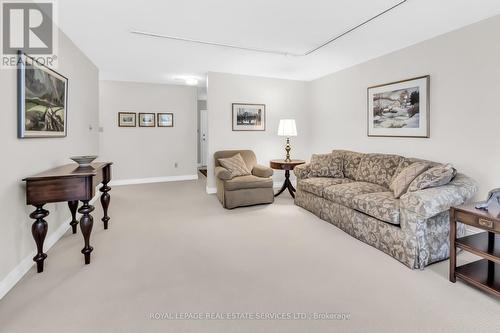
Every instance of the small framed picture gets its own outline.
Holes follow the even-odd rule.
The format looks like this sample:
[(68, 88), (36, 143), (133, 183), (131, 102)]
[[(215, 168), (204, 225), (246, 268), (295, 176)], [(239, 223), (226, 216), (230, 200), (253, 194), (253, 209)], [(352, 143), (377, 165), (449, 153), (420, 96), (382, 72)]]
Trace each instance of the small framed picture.
[(430, 76), (423, 76), (415, 78), (376, 86), (368, 88), (368, 136), (373, 137), (377, 136), (382, 137), (399, 137), (428, 138), (430, 134)]
[(232, 131), (265, 131), (266, 112), (264, 104), (250, 104), (232, 103)]
[(136, 127), (136, 113), (126, 112), (119, 112), (118, 115), (118, 126), (121, 127)]
[(158, 127), (173, 127), (174, 125), (174, 117), (173, 113), (157, 113), (157, 121)]
[(155, 127), (155, 113), (139, 113), (139, 127)]

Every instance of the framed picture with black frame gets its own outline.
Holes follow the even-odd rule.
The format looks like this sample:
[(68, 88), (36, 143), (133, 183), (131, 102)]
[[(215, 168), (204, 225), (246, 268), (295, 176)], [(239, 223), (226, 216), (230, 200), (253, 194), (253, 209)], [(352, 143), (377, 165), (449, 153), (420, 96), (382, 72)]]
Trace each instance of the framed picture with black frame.
[(136, 113), (130, 112), (119, 112), (118, 115), (118, 126), (121, 127), (136, 127), (136, 121), (137, 117)]
[(157, 113), (157, 126), (160, 127), (173, 127), (174, 125), (174, 114), (172, 113)]
[(266, 127), (266, 108), (265, 104), (233, 103), (232, 106), (232, 131), (265, 131)]
[(63, 137), (67, 136), (68, 120), (67, 114), (68, 88), (68, 79), (64, 76), (50, 68), (38, 62), (33, 58), (19, 51), (18, 67), (17, 71), (18, 79), (18, 138), (36, 138)]
[(155, 121), (155, 113), (139, 113), (139, 127), (154, 127), (156, 126)]

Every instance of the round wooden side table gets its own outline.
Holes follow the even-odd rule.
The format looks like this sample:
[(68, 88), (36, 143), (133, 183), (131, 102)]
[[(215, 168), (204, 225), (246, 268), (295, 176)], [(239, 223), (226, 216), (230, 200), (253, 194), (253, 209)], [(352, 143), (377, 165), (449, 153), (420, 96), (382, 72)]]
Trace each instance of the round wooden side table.
[(275, 195), (275, 197), (280, 195), (286, 188), (294, 199), (295, 197), (295, 189), (290, 181), (290, 171), (294, 169), (298, 165), (305, 164), (305, 160), (296, 160), (286, 161), (282, 159), (275, 160), (270, 160), (270, 168), (278, 170), (285, 170), (285, 179), (284, 183), (282, 187)]

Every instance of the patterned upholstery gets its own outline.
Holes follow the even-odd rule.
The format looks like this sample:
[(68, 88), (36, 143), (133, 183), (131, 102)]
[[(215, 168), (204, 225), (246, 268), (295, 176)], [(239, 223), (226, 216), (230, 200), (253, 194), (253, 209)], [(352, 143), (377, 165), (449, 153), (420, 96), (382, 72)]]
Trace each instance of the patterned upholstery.
[(390, 188), (393, 192), (395, 198), (398, 198), (405, 193), (406, 193), (412, 181), (422, 173), (427, 170), (431, 166), (424, 162), (417, 162), (410, 165), (405, 168), (398, 174), (394, 177), (390, 185)]
[(237, 153), (237, 154), (231, 157), (227, 158), (219, 158), (218, 161), (222, 166), (231, 172), (232, 177), (242, 176), (246, 175), (250, 175), (252, 173), (248, 169), (240, 153)]
[(378, 219), (395, 225), (399, 225), (400, 213), (399, 200), (395, 198), (392, 192), (379, 192), (377, 193), (371, 193), (355, 196), (352, 201), (354, 203), (352, 208)]
[(410, 185), (408, 191), (412, 192), (422, 190), (428, 188), (437, 187), (442, 186), (447, 184), (454, 178), (456, 174), (456, 170), (449, 164), (441, 165), (431, 168), (417, 177)]
[(310, 164), (303, 164), (295, 167), (293, 171), (297, 179), (305, 179), (309, 177), (310, 175)]
[(298, 188), (304, 191), (312, 193), (319, 196), (323, 196), (324, 189), (330, 186), (335, 185), (353, 182), (352, 180), (345, 178), (339, 178), (317, 177), (305, 179), (298, 183)]
[(343, 157), (343, 171), (344, 177), (354, 180), (357, 173), (360, 162), (362, 158), (365, 154), (357, 152), (344, 150), (333, 150), (333, 153), (341, 153)]
[(361, 160), (355, 180), (373, 183), (389, 188), (389, 186), (398, 167), (403, 158), (397, 155), (377, 154), (366, 154)]
[[(477, 190), (477, 183), (465, 175), (457, 174), (449, 184), (406, 193), (398, 201), (385, 186), (367, 182), (353, 182), (331, 185), (332, 177), (329, 183), (323, 179), (315, 181), (315, 177), (310, 177), (308, 164), (295, 169), (298, 181), (295, 204), (310, 211), (322, 219), (331, 223), (360, 240), (390, 255), (409, 267), (422, 269), (432, 263), (449, 258), (449, 208), (453, 205), (459, 205), (473, 197)], [(344, 176), (351, 178), (353, 170), (362, 169), (359, 174), (386, 184), (409, 165), (422, 160), (389, 156), (386, 161), (381, 155), (382, 163), (376, 163), (376, 159), (371, 159), (362, 166), (360, 162), (363, 154), (344, 151)], [(459, 223), (457, 227), (457, 237), (465, 235), (465, 226)], [(374, 167), (374, 176), (368, 175), (370, 165)], [(432, 166), (441, 165), (434, 162), (427, 162)], [(323, 186), (323, 196), (319, 195)]]
[(311, 158), (310, 167), (310, 177), (331, 177), (340, 178), (344, 177), (342, 169), (343, 169), (343, 161), (342, 154), (333, 152), (328, 154), (313, 154)]
[(353, 201), (354, 197), (361, 194), (373, 193), (378, 192), (386, 192), (388, 189), (376, 184), (364, 182), (352, 182), (350, 183), (330, 186), (325, 189), (323, 195), (324, 198), (339, 204), (352, 208), (354, 208)]

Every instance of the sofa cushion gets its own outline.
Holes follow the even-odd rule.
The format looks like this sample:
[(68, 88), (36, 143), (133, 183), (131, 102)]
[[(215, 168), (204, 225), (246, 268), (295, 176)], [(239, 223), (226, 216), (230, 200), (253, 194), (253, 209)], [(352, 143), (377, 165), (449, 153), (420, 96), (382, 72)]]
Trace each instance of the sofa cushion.
[(393, 192), (395, 198), (398, 198), (405, 193), (406, 193), (412, 181), (422, 173), (430, 167), (428, 163), (424, 162), (415, 162), (405, 168), (398, 174), (394, 177), (390, 185), (390, 188)]
[(273, 182), (272, 178), (265, 178), (259, 177), (252, 175), (241, 176), (235, 177), (229, 180), (224, 181), (224, 189), (229, 191), (242, 189), (261, 188), (273, 188)]
[(298, 189), (307, 192), (314, 194), (318, 196), (323, 196), (324, 188), (334, 185), (348, 183), (353, 181), (349, 179), (345, 178), (339, 178), (317, 177), (312, 178), (304, 179), (298, 182)]
[(349, 178), (354, 180), (362, 157), (366, 154), (357, 152), (345, 150), (333, 150), (333, 153), (341, 153), (343, 157), (343, 171), (344, 177)]
[(228, 158), (219, 158), (218, 161), (222, 166), (231, 172), (232, 176), (233, 177), (247, 175), (251, 174), (250, 170), (248, 170), (247, 166), (244, 161), (240, 153), (238, 153), (233, 156)]
[(352, 200), (357, 196), (363, 194), (379, 192), (385, 192), (389, 190), (382, 186), (376, 184), (364, 182), (351, 182), (348, 183), (330, 186), (324, 189), (323, 196), (326, 199), (334, 202), (338, 204), (346, 206), (350, 208), (354, 208)]
[(310, 177), (330, 177), (341, 178), (344, 176), (342, 171), (343, 167), (343, 161), (341, 153), (331, 153), (327, 154), (313, 154), (311, 158), (310, 167)]
[(395, 225), (400, 225), (400, 211), (399, 200), (395, 198), (392, 192), (379, 192), (377, 193), (371, 193), (358, 195), (353, 198), (353, 209), (357, 210), (375, 218)]
[(454, 169), (450, 163), (445, 165), (440, 165), (429, 169), (423, 173), (413, 180), (409, 187), (408, 191), (411, 192), (422, 190), (428, 188), (437, 187), (445, 185), (449, 183), (455, 176), (457, 172), (455, 168)]
[(361, 160), (359, 166), (355, 179), (355, 180), (360, 181), (374, 183), (388, 188), (399, 165), (403, 158), (399, 155), (379, 154), (366, 154)]

